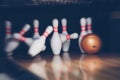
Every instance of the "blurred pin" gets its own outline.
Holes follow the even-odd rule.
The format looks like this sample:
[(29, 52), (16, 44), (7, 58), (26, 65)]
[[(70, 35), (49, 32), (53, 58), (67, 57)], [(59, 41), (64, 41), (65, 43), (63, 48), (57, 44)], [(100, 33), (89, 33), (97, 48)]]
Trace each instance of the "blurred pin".
[(54, 30), (51, 40), (51, 48), (54, 55), (59, 55), (61, 51), (62, 46), (62, 42), (59, 35), (58, 30), (58, 19), (53, 19), (53, 23), (52, 21)]
[[(11, 39), (9, 39), (9, 41), (8, 40), (6, 44), (5, 50), (7, 53), (10, 53), (14, 50), (19, 46), (19, 40), (18, 40), (14, 36), (11, 37)], [(20, 34), (21, 36), (24, 35), (30, 29), (30, 25), (29, 24), (26, 24), (23, 28), (18, 34)], [(13, 34), (14, 35), (14, 34)], [(10, 55), (11, 55), (11, 54)]]
[(87, 24), (87, 32), (88, 34), (92, 33), (92, 20), (89, 16), (86, 20)]
[(40, 53), (43, 49), (43, 47), (45, 44), (46, 39), (48, 36), (53, 30), (52, 26), (48, 26), (42, 36), (34, 41), (30, 47), (28, 53), (32, 56), (34, 57), (35, 56)]
[[(36, 19), (33, 21), (34, 31), (33, 39), (38, 39), (40, 37), (39, 30), (39, 21)], [(47, 50), (46, 49), (46, 46), (44, 44), (42, 52), (43, 51)]]
[(81, 18), (80, 20), (81, 28), (81, 33), (79, 39), (79, 44), (78, 42), (79, 46), (79, 47), (82, 53), (84, 53), (83, 49), (81, 47), (81, 41), (86, 34), (87, 34), (86, 29), (86, 19), (85, 18)]

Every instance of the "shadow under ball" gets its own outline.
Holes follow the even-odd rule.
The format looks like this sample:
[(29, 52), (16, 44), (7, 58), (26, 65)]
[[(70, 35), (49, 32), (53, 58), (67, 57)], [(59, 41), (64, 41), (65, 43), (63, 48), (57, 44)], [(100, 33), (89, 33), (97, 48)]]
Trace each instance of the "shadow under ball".
[(101, 46), (101, 39), (95, 34), (88, 34), (84, 36), (81, 42), (81, 46), (85, 53), (90, 54), (94, 54), (98, 52), (100, 50)]

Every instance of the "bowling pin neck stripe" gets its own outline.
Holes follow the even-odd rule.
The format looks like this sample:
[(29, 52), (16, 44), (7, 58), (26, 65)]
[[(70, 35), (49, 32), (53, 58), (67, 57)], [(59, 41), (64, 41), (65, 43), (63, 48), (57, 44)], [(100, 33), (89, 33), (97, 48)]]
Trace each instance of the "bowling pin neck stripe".
[(25, 42), (26, 40), (26, 38), (22, 36), (21, 36), (19, 40)]
[(34, 32), (37, 33), (38, 33), (38, 28), (34, 28)]
[(45, 37), (46, 37), (50, 34), (47, 32), (46, 32), (42, 35)]
[(58, 27), (54, 27), (54, 32), (58, 32)]
[(6, 30), (11, 30), (11, 28), (6, 28)]
[(91, 30), (91, 25), (86, 25), (88, 26), (87, 29), (90, 30)]
[(66, 35), (66, 39), (69, 40), (70, 39), (70, 35)]
[(67, 27), (65, 26), (63, 26), (62, 29), (64, 31), (66, 31)]
[(11, 32), (6, 32), (6, 34), (11, 34)]
[(25, 32), (27, 31), (24, 30), (20, 31), (21, 36), (22, 35), (26, 33)]
[(81, 26), (81, 30), (83, 31), (87, 31), (86, 30), (85, 26)]
[(11, 28), (6, 28), (6, 34), (11, 34)]
[(80, 38), (82, 38), (86, 35), (80, 35)]

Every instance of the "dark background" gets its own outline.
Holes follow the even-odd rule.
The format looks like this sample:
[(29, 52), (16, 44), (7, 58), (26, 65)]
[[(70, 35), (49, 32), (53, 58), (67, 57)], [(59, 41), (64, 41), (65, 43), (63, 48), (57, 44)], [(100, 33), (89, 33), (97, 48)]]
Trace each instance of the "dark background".
[[(55, 18), (59, 19), (59, 32), (61, 32), (61, 24), (60, 22), (62, 18), (67, 18), (68, 22), (68, 32), (70, 33), (77, 32), (79, 35), (81, 31), (79, 21), (81, 17), (92, 17), (93, 22), (92, 27), (93, 32), (99, 36), (101, 38), (102, 42), (102, 47), (100, 53), (105, 54), (119, 54), (120, 52), (120, 36), (119, 38), (120, 30), (120, 9), (119, 0), (91, 0), (94, 1), (90, 3), (72, 4), (58, 4), (54, 5), (42, 4), (35, 6), (24, 6), (20, 5), (0, 6), (0, 50), (0, 55), (5, 55), (5, 53), (3, 49), (4, 47), (5, 28), (4, 24), (5, 20), (10, 20), (12, 23), (12, 33), (17, 32), (19, 32), (26, 23), (29, 23), (31, 26), (31, 30), (24, 35), (27, 37), (32, 37), (33, 35), (33, 24), (32, 24), (34, 19), (38, 19), (40, 23), (40, 29), (39, 27), (40, 34), (42, 34), (47, 26), (52, 24), (52, 19)], [(19, 47), (14, 51), (14, 54), (23, 54), (23, 55), (27, 54), (28, 48), (25, 43), (21, 43)], [(76, 40), (71, 40), (70, 54), (71, 53), (81, 53), (78, 46), (78, 39)], [(50, 40), (52, 33), (47, 39), (46, 43), (47, 49), (44, 53), (47, 54), (52, 54), (50, 44)]]

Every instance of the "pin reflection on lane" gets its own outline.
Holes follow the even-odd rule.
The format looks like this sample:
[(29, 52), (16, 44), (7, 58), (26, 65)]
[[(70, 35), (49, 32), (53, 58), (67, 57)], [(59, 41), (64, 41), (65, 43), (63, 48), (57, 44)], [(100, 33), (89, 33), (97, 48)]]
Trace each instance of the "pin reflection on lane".
[(45, 69), (46, 63), (46, 61), (39, 58), (37, 59), (39, 60), (32, 63), (28, 65), (30, 66), (25, 66), (28, 67), (28, 71), (29, 70), (38, 76), (46, 80), (48, 80), (47, 74)]
[(71, 59), (69, 53), (65, 52), (65, 54), (64, 52), (62, 57), (63, 61), (63, 72), (70, 72), (71, 70)]
[(79, 64), (80, 70), (81, 68), (82, 76), (83, 80), (95, 80), (95, 73), (96, 75), (98, 71), (99, 73), (99, 71), (102, 67), (102, 63), (101, 59), (97, 56), (93, 55), (81, 55), (80, 61)]
[(12, 60), (24, 68), (41, 78), (45, 79), (46, 80), (118, 80), (120, 79), (119, 75), (120, 69), (120, 64), (119, 60), (120, 60), (119, 56), (116, 57), (112, 56), (113, 57), (108, 56), (104, 57), (106, 56), (87, 55), (84, 54), (80, 56), (70, 56), (69, 53), (63, 53), (62, 57), (60, 56), (50, 56), (46, 58), (44, 57), (45, 60), (42, 59), (39, 55), (37, 56), (33, 59), (26, 60), (20, 59), (22, 60), (12, 59)]
[(62, 60), (60, 56), (54, 56), (51, 64), (54, 76), (54, 80), (61, 80), (60, 77), (61, 79), (62, 67)]
[(71, 80), (69, 78), (69, 74), (71, 71), (71, 59), (69, 53), (65, 52), (65, 54), (64, 52), (62, 57), (63, 61), (63, 70), (64, 76), (64, 80)]
[(11, 60), (15, 63), (19, 65), (23, 68), (27, 70), (28, 71), (29, 71), (37, 76), (41, 79), (41, 78), (47, 80), (48, 80), (48, 79), (45, 66), (46, 66), (47, 63), (45, 59), (44, 61), (39, 55), (37, 56), (33, 59), (29, 60), (19, 59), (21, 60), (14, 59), (12, 56), (8, 58)]

